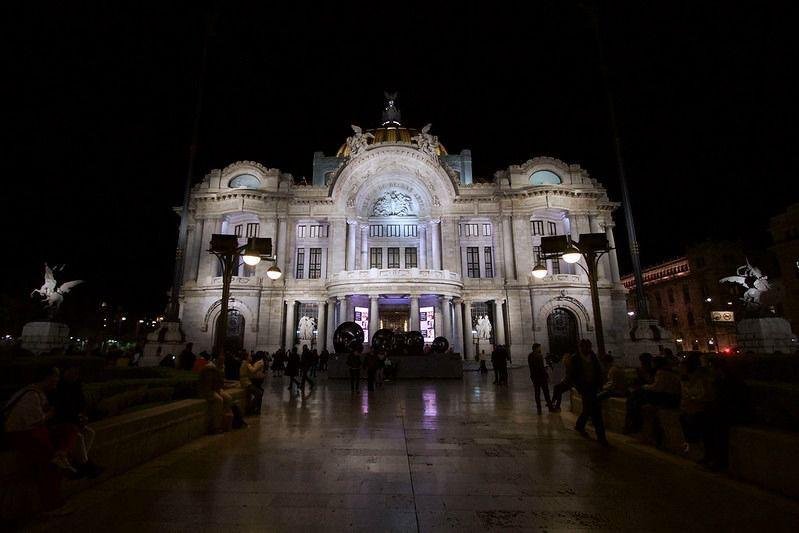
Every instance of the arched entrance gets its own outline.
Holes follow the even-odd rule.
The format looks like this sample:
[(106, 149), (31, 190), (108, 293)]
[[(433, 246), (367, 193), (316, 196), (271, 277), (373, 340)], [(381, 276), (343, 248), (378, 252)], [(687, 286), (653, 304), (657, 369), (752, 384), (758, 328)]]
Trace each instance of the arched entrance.
[[(226, 354), (232, 354), (237, 352), (243, 348), (244, 343), (245, 321), (244, 316), (236, 309), (229, 309), (228, 313), (227, 330), (226, 338), (223, 340), (216, 337), (214, 346), (219, 346), (220, 341), (224, 342), (224, 349)], [(217, 325), (215, 332), (219, 332), (219, 326), (221, 323), (222, 317), (221, 313), (217, 320)]]
[(547, 319), (547, 326), (550, 349), (550, 354), (554, 360), (559, 361), (562, 357), (564, 353), (576, 353), (578, 341), (578, 324), (575, 315), (569, 310), (562, 308), (555, 308)]

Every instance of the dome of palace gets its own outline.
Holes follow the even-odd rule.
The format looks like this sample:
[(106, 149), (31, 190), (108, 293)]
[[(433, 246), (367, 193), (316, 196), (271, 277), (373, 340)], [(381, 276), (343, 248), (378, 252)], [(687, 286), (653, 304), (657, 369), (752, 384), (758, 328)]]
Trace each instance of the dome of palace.
[[(393, 125), (391, 126), (385, 126), (373, 129), (364, 130), (364, 133), (371, 133), (374, 137), (368, 139), (368, 147), (384, 144), (391, 144), (408, 145), (414, 147), (418, 147), (418, 143), (413, 138), (420, 134), (420, 130)], [(350, 154), (350, 149), (346, 142), (339, 148), (336, 157), (348, 157)], [(446, 155), (447, 151), (443, 145), (439, 143), (436, 151), (438, 155)]]

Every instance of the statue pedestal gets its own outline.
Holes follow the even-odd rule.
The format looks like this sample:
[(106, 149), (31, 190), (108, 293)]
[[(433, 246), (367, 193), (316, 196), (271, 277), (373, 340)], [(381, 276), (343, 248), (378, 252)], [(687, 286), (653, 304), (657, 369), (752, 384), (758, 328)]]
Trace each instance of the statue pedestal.
[(69, 339), (69, 330), (68, 326), (62, 323), (50, 322), (28, 322), (23, 328), (21, 338), (21, 347), (37, 355), (49, 353), (51, 350), (56, 349), (65, 350)]
[(792, 333), (790, 324), (787, 320), (777, 317), (766, 317), (764, 318), (750, 318), (741, 320), (737, 325), (737, 332), (738, 348), (742, 354), (750, 352), (758, 354), (772, 354), (778, 352), (786, 354), (793, 353), (799, 348), (799, 343), (796, 342), (796, 336)]
[(673, 353), (677, 354), (677, 347), (671, 332), (660, 326), (657, 320), (649, 319), (636, 319), (630, 333), (630, 337), (625, 343), (625, 356), (622, 362), (627, 366), (635, 367), (639, 364), (638, 358), (641, 353), (649, 353), (654, 356), (659, 355), (666, 348), (670, 349)]
[(479, 360), (487, 361), (491, 361), (491, 354), (493, 350), (493, 346), (490, 341), (490, 339), (479, 338), (477, 341), (476, 350), (477, 355), (479, 356)]
[(163, 321), (158, 329), (148, 334), (144, 348), (140, 366), (158, 366), (163, 357), (169, 354), (177, 356), (184, 348), (186, 344), (185, 336), (180, 327), (180, 322)]

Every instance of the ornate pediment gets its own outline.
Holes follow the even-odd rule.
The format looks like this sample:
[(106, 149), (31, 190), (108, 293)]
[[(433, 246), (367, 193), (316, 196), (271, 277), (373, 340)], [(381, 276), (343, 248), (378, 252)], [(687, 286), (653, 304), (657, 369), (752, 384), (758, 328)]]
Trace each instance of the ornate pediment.
[(411, 196), (396, 190), (392, 190), (386, 192), (373, 203), (372, 216), (409, 216), (414, 214), (413, 209), (413, 202)]

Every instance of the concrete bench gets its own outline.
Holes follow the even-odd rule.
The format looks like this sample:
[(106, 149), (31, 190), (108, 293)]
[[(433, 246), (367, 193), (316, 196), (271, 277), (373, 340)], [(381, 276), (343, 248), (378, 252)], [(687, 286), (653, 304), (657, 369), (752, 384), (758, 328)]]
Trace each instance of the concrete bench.
[(734, 426), (730, 432), (729, 459), (729, 472), (735, 477), (752, 483), (768, 490), (776, 492), (792, 498), (799, 499), (799, 464), (796, 460), (797, 451), (799, 451), (799, 434), (769, 428), (745, 426)]
[[(91, 424), (96, 433), (95, 442), (90, 454), (94, 461), (106, 469), (100, 479), (93, 480), (64, 481), (62, 492), (65, 496), (79, 492), (108, 477), (119, 474), (183, 445), (207, 433), (210, 421), (208, 403), (200, 398), (172, 402), (167, 404), (113, 417)], [(12, 520), (37, 511), (38, 499), (33, 472), (26, 471), (13, 450), (0, 451), (0, 520)], [(244, 401), (244, 391), (239, 388), (226, 389), (240, 405)]]
[[(768, 427), (732, 426), (729, 436), (729, 472), (732, 476), (786, 496), (799, 499), (799, 463), (794, 459), (799, 446), (799, 433), (784, 431)], [(642, 431), (633, 436), (643, 443), (654, 445), (663, 450), (684, 456), (683, 449), (684, 439), (679, 419), (680, 412), (676, 409), (663, 409), (645, 405), (642, 410), (643, 420)], [(626, 400), (621, 398), (611, 398), (603, 402), (603, 419), (608, 431), (619, 432), (623, 430), (626, 411)], [(579, 394), (571, 390), (571, 411), (576, 414), (581, 413), (582, 403)], [(700, 459), (703, 453), (701, 444), (693, 445), (688, 457), (693, 460)]]

